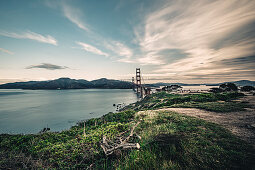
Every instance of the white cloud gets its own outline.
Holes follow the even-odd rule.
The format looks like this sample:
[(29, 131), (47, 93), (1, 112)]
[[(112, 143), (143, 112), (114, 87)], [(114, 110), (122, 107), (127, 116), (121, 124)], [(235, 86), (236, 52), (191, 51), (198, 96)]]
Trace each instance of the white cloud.
[(71, 21), (71, 22), (75, 24), (80, 28), (86, 31), (90, 31), (89, 30), (82, 20), (81, 18), (81, 14), (83, 14), (78, 10), (80, 9), (74, 8), (66, 4), (62, 4), (63, 14), (64, 12), (65, 17)]
[(105, 42), (104, 44), (105, 48), (106, 48), (112, 52), (113, 54), (117, 56), (116, 60), (120, 62), (131, 63), (135, 63), (136, 61), (132, 58), (134, 54), (133, 50), (124, 44), (118, 41), (108, 40), (110, 41)]
[(29, 31), (22, 33), (14, 33), (12, 32), (2, 31), (1, 30), (0, 35), (13, 38), (20, 39), (27, 39), (34, 40), (39, 42), (46, 43), (54, 45), (57, 45), (57, 40), (53, 37), (49, 35), (45, 36), (42, 35), (31, 31)]
[(145, 53), (144, 56), (138, 58), (137, 61), (142, 65), (161, 65), (165, 63), (162, 61), (160, 56), (156, 54), (158, 53), (156, 52), (147, 52), (149, 53)]
[[(71, 6), (66, 3), (62, 3), (58, 4), (62, 7), (62, 10), (65, 17), (75, 24), (80, 28), (88, 32), (97, 41), (105, 42), (102, 45), (109, 50), (110, 50), (113, 55), (117, 61), (129, 63), (134, 63), (139, 62), (137, 59), (133, 58), (134, 54), (133, 50), (123, 43), (118, 41), (110, 40), (104, 40), (105, 38), (94, 32), (89, 29), (87, 23), (86, 25), (82, 19), (83, 12), (78, 8), (75, 8)], [(108, 56), (110, 55), (106, 53), (91, 45), (85, 43), (79, 42), (75, 42), (79, 45), (81, 45), (84, 50), (100, 55)], [(49, 7), (56, 7), (50, 3)]]
[(76, 42), (77, 44), (81, 46), (83, 50), (93, 53), (98, 55), (102, 55), (108, 57), (109, 55), (107, 53), (103, 52), (97, 48), (91, 45), (81, 42)]
[(8, 50), (1, 48), (0, 47), (0, 51), (4, 52), (5, 53), (13, 55), (14, 53)]
[(136, 54), (135, 53), (134, 49), (132, 49), (126, 45), (120, 42), (116, 41), (107, 41), (104, 45), (104, 46), (117, 56), (117, 61), (127, 63), (138, 63), (142, 65), (159, 65), (164, 63), (158, 58), (161, 58), (157, 55), (154, 55), (154, 53), (148, 53), (144, 55)]
[(156, 65), (165, 64), (160, 60), (160, 56), (159, 56), (153, 52), (149, 52), (145, 54), (141, 55), (141, 54), (135, 52), (135, 50), (122, 43), (118, 41), (108, 41), (104, 43), (104, 46), (117, 56), (117, 61), (127, 63), (137, 63), (143, 65)]
[(125, 57), (127, 58), (131, 58), (129, 57), (133, 56), (133, 51), (128, 47), (122, 43), (117, 41), (110, 41), (105, 44), (108, 49), (115, 53), (119, 56)]

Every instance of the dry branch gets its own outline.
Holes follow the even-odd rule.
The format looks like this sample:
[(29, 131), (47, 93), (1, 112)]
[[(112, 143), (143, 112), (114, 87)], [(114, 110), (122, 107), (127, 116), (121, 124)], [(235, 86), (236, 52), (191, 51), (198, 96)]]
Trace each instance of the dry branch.
[(130, 138), (131, 137), (134, 135), (134, 129), (140, 124), (140, 120), (139, 122), (136, 122), (138, 123), (134, 126), (132, 128), (129, 136), (123, 141), (124, 143), (128, 141)]
[[(140, 124), (140, 122), (139, 120), (131, 129), (130, 133), (126, 138), (120, 135), (122, 135), (129, 131), (127, 131), (120, 133), (116, 139), (119, 140), (114, 143), (112, 142), (111, 141), (109, 142), (114, 144), (110, 145), (106, 138), (106, 136), (103, 136), (103, 140), (101, 146), (104, 152), (107, 156), (113, 154), (115, 150), (122, 149), (122, 150), (129, 149), (140, 149), (140, 147), (139, 143), (128, 143), (129, 139), (134, 135), (134, 131), (136, 127)], [(140, 139), (142, 138), (138, 135), (135, 135)]]

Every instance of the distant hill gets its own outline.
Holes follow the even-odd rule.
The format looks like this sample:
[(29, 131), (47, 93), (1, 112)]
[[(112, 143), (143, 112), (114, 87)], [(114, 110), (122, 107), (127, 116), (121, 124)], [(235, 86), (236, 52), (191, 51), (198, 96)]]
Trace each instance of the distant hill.
[(115, 80), (110, 80), (105, 78), (101, 78), (101, 79), (91, 81), (90, 83), (92, 83), (93, 88), (100, 88), (115, 89), (116, 87), (120, 89), (128, 89), (133, 87), (132, 83), (130, 82)]
[(206, 84), (204, 85), (213, 86), (219, 86), (220, 84), (229, 83), (233, 83), (237, 85), (238, 86), (255, 86), (255, 81), (244, 80), (240, 80), (238, 81), (226, 82), (214, 84)]
[(232, 83), (236, 84), (238, 86), (255, 86), (255, 81), (244, 80), (241, 80), (237, 81), (233, 81)]
[(35, 89), (33, 90), (40, 89), (80, 89), (95, 88), (114, 89), (131, 89), (132, 87), (132, 83), (130, 82), (115, 80), (111, 80), (104, 78), (96, 80), (90, 81), (79, 79), (79, 80), (67, 78), (58, 78), (60, 79), (45, 81), (35, 81), (21, 82), (9, 83), (0, 85), (0, 89)]

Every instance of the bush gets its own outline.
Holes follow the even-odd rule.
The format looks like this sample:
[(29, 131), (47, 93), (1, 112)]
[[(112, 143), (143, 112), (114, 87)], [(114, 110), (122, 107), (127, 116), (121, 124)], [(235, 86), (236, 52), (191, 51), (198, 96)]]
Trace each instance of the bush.
[(219, 93), (224, 91), (223, 90), (219, 88), (210, 88), (209, 92), (215, 93)]
[(126, 111), (125, 111), (117, 113), (109, 113), (103, 116), (102, 119), (106, 121), (107, 122), (119, 122), (123, 123), (124, 122), (128, 122), (132, 119), (133, 119), (135, 113), (136, 112), (132, 110), (128, 110)]
[(238, 90), (237, 86), (233, 83), (224, 83), (226, 84), (222, 84), (218, 87), (224, 91), (237, 91)]
[(248, 92), (254, 90), (255, 90), (255, 88), (252, 86), (243, 86), (242, 88), (241, 86), (241, 91), (245, 91)]

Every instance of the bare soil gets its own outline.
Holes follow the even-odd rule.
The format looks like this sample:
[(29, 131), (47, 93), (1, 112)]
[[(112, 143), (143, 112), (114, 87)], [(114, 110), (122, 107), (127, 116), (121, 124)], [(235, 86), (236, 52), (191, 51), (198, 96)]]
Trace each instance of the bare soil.
[(251, 108), (247, 108), (246, 111), (231, 112), (225, 113), (219, 113), (207, 111), (199, 109), (191, 108), (171, 108), (159, 109), (158, 111), (164, 110), (165, 111), (173, 111), (182, 114), (199, 118), (215, 123), (222, 125), (224, 127), (240, 138), (246, 141), (251, 144), (255, 149), (255, 96), (251, 95), (246, 95), (246, 96), (242, 98), (237, 102), (247, 102), (252, 106)]

